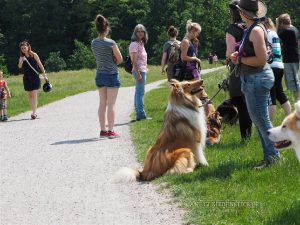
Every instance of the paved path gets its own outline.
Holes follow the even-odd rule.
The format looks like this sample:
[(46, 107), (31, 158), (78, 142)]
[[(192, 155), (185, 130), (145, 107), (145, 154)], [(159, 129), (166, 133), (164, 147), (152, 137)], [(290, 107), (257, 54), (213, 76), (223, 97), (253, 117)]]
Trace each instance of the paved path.
[[(97, 119), (98, 95), (97, 91), (92, 91), (69, 97), (38, 109), (39, 118), (33, 121), (28, 119), (31, 113), (24, 113), (11, 118), (9, 122), (0, 124), (0, 182), (1, 186), (0, 197), (0, 225), (6, 225), (14, 224), (21, 225), (113, 225), (137, 225), (158, 224), (171, 225), (182, 224), (184, 211), (171, 203), (172, 200), (168, 194), (156, 191), (159, 187), (151, 183), (113, 184), (110, 177), (121, 167), (126, 166), (134, 168), (140, 167), (136, 160), (134, 149), (129, 133), (129, 123), (133, 105), (134, 87), (120, 89), (117, 101), (116, 132), (121, 133), (121, 138), (112, 140), (99, 140), (98, 135), (99, 131)], [(147, 85), (147, 90), (155, 88), (166, 81), (160, 81)]]

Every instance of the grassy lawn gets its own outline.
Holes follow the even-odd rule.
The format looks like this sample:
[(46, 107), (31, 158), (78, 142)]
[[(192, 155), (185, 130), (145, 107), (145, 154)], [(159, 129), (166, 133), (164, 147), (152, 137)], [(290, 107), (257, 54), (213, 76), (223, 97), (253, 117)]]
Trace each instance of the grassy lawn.
[[(262, 150), (256, 133), (253, 128), (252, 138), (249, 142), (241, 143), (238, 125), (223, 127), (221, 142), (215, 146), (207, 147), (205, 152), (209, 163), (209, 167), (198, 167), (192, 174), (165, 176), (154, 181), (171, 190), (180, 205), (188, 210), (186, 217), (187, 224), (243, 224), (247, 225), (258, 224), (276, 224), (280, 225), (295, 224), (300, 224), (300, 196), (299, 192), (300, 182), (300, 167), (294, 151), (283, 151), (281, 155), (285, 159), (279, 164), (261, 171), (256, 171), (251, 168), (262, 159)], [(139, 161), (143, 162), (146, 150), (154, 143), (161, 127), (163, 115), (167, 103), (168, 89), (165, 84), (161, 89), (154, 90), (147, 94), (145, 100), (146, 111), (153, 120), (149, 121), (142, 121), (131, 125), (131, 131), (136, 148)], [(212, 96), (217, 90), (217, 86), (226, 76), (226, 69), (203, 76), (208, 94)], [(214, 101), (215, 107), (229, 96), (222, 91)], [(274, 125), (279, 125), (284, 116), (281, 108), (279, 108)], [(294, 106), (293, 98), (289, 93), (289, 98)]]
[[(49, 73), (48, 76), (53, 86), (53, 91), (49, 93), (39, 92), (39, 106), (41, 106), (61, 99), (65, 97), (92, 90), (96, 90), (95, 81), (95, 70), (90, 70), (85, 69), (77, 71), (64, 71), (56, 73)], [(8, 78), (6, 78), (12, 95), (12, 98), (8, 100), (8, 115), (13, 116), (26, 111), (30, 110), (29, 104), (27, 99), (27, 95), (23, 88), (22, 77), (24, 76), (11, 76)], [(161, 75), (159, 66), (149, 66), (149, 70), (147, 78), (147, 84), (158, 80), (165, 79), (165, 77)], [(121, 87), (133, 86), (135, 82), (132, 76), (124, 71), (121, 67), (120, 71), (121, 81)], [(203, 69), (208, 68), (213, 68), (215, 65), (209, 65), (207, 61), (203, 61), (202, 66)]]

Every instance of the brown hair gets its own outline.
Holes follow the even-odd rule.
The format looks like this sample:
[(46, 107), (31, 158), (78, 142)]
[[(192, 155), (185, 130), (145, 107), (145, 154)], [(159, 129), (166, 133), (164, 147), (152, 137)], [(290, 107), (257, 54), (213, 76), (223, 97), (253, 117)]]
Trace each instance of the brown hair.
[(97, 15), (95, 20), (97, 32), (100, 34), (103, 34), (109, 31), (110, 29), (108, 20), (102, 15), (98, 14), (100, 15)]
[(287, 26), (291, 25), (291, 19), (289, 14), (283, 14), (279, 16), (276, 21), (277, 23), (278, 28), (282, 28), (283, 26)]
[(22, 41), (22, 43), (21, 41), (19, 45), (20, 51), (20, 56), (22, 57), (26, 55), (22, 52), (21, 47), (23, 46), (27, 46), (28, 48), (28, 53), (30, 57), (34, 57), (34, 53), (31, 48), (31, 46), (28, 41)]
[(168, 36), (172, 38), (177, 37), (178, 33), (177, 27), (176, 29), (174, 26), (170, 26), (168, 30)]
[(264, 20), (263, 23), (267, 30), (268, 29), (269, 29), (273, 31), (276, 31), (276, 28), (271, 18), (268, 18)]

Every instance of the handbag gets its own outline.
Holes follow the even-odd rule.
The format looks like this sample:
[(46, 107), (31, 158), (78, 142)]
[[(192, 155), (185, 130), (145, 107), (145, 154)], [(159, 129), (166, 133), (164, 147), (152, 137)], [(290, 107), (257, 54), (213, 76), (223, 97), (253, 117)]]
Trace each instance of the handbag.
[(132, 72), (133, 67), (132, 63), (131, 58), (130, 56), (127, 56), (125, 61), (124, 68), (126, 72), (131, 74)]

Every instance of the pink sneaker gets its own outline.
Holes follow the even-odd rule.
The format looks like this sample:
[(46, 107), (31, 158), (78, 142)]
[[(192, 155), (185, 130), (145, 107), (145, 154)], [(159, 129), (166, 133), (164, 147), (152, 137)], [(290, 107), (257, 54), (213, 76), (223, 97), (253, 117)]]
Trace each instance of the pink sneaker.
[(100, 138), (109, 138), (109, 132), (105, 130), (103, 132), (101, 129), (100, 134)]
[(118, 138), (121, 136), (113, 131), (108, 131), (108, 138), (111, 139)]

